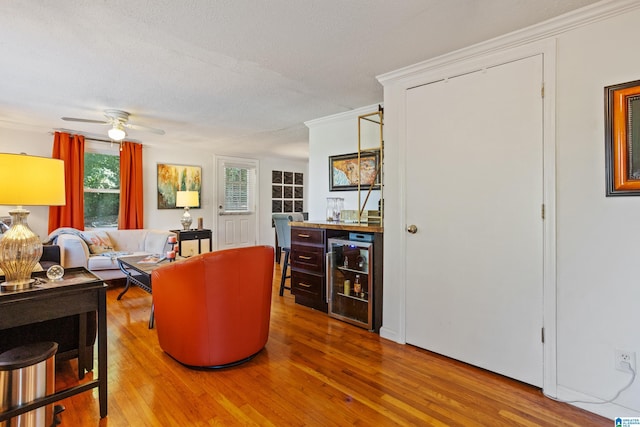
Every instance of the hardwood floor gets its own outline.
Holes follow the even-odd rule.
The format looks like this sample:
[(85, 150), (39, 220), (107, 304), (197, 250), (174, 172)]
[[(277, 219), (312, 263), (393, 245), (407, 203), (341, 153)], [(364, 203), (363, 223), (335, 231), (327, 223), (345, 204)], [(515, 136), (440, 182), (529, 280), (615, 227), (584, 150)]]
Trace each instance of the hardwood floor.
[[(121, 288), (115, 287), (107, 290), (108, 322), (108, 416), (100, 420), (97, 389), (63, 401), (62, 426), (203, 426), (207, 425), (318, 426), (370, 425), (477, 426), (609, 426), (612, 421), (568, 405), (543, 397), (540, 390), (489, 372), (407, 345), (396, 344), (374, 334), (296, 304), (288, 291), (280, 298), (277, 292), (281, 268), (276, 265), (270, 334), (266, 348), (251, 361), (239, 366), (222, 370), (193, 370), (180, 365), (159, 348), (156, 331), (148, 329), (151, 296), (135, 286), (118, 302), (116, 297)], [(76, 382), (75, 361), (60, 363), (57, 372), (57, 386), (62, 387)]]

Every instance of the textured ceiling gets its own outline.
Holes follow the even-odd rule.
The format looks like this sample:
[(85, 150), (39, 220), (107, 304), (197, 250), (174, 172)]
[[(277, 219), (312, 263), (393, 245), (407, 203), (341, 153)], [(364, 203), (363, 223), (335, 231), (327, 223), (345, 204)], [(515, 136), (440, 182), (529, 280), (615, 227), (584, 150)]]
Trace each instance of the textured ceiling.
[(384, 96), (375, 76), (519, 29), (595, 2), (591, 0), (161, 0), (19, 0), (0, 0), (0, 126), (46, 132), (63, 128), (106, 136), (106, 126), (62, 121), (63, 116), (102, 120), (104, 109), (115, 108), (131, 112), (130, 122), (166, 130), (165, 136), (135, 130), (129, 131), (129, 138), (153, 146), (177, 146), (224, 154), (307, 158), (307, 129), (302, 122), (380, 102)]

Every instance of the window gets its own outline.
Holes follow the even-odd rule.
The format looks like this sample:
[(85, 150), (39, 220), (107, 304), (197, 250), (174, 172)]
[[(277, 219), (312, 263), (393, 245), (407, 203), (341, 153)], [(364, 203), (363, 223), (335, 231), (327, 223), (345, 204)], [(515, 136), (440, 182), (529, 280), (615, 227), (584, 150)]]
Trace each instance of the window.
[(119, 154), (115, 154), (102, 152), (86, 151), (84, 157), (85, 166), (84, 171), (84, 221), (85, 229), (102, 228), (117, 228), (118, 224), (120, 189), (120, 161)]
[(244, 166), (229, 165), (225, 165), (224, 170), (224, 191), (225, 197), (224, 208), (225, 212), (254, 212), (254, 193), (255, 169)]

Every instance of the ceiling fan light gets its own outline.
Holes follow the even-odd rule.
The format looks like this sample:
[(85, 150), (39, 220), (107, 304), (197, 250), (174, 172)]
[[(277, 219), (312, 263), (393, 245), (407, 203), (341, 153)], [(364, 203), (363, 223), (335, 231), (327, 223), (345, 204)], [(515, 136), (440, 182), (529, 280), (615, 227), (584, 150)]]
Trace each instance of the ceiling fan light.
[(111, 139), (115, 141), (119, 141), (123, 140), (126, 136), (126, 133), (122, 124), (114, 124), (114, 125), (110, 130), (109, 128), (108, 134), (110, 138)]

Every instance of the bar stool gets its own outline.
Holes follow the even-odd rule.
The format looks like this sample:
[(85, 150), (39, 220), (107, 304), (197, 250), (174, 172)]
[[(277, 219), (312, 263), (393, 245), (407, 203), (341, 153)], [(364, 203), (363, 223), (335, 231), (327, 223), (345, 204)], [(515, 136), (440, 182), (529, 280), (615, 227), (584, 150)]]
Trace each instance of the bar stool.
[(303, 221), (304, 217), (302, 213), (275, 213), (271, 215), (275, 225), (278, 242), (281, 249), (285, 254), (282, 269), (282, 273), (279, 294), (282, 297), (285, 289), (291, 290), (291, 287), (285, 287), (285, 279), (292, 277), (286, 273), (290, 265), (289, 261), (291, 242), (291, 227), (289, 223), (291, 221)]

